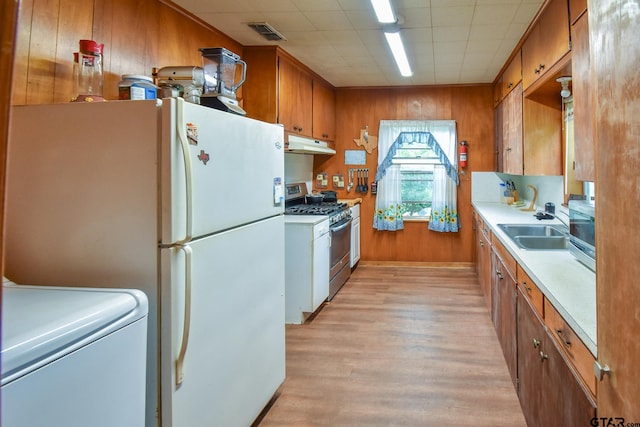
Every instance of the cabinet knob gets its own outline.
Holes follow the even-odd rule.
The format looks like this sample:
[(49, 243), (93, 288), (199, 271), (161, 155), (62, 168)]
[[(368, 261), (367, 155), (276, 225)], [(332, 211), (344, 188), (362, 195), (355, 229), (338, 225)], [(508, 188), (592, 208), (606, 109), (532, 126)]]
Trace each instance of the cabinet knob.
[(542, 362), (544, 362), (544, 360), (548, 359), (548, 355), (546, 354), (542, 351), (540, 351), (539, 354), (541, 361)]
[(512, 151), (512, 148), (511, 147), (507, 147), (506, 150), (508, 152)]
[(561, 339), (564, 344), (568, 347), (572, 346), (571, 345), (571, 343), (568, 338), (564, 337), (563, 332), (561, 329), (556, 329), (556, 332)]
[(484, 247), (484, 243), (485, 242), (481, 241), (479, 242), (481, 247)]
[(539, 348), (539, 347), (541, 343), (541, 341), (537, 339), (533, 338), (535, 339), (532, 340), (534, 348)]
[(499, 279), (502, 280), (503, 278), (503, 276), (501, 272), (502, 271), (496, 270), (496, 274)]

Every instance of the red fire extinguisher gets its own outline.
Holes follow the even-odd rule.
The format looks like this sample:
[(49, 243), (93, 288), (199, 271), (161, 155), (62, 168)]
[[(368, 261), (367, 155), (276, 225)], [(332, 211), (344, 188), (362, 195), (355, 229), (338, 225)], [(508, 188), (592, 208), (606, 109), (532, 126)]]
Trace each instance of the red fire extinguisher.
[(460, 141), (459, 158), (459, 164), (460, 168), (466, 168), (467, 166), (468, 142), (464, 141)]

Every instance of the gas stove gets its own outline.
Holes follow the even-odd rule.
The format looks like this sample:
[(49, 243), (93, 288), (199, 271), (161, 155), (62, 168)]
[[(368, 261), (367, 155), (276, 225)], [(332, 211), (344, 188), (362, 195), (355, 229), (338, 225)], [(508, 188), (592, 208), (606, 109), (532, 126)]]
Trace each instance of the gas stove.
[(322, 215), (329, 216), (330, 223), (332, 226), (347, 222), (350, 218), (350, 212), (346, 203), (336, 202), (306, 203), (306, 195), (308, 194), (305, 183), (294, 183), (286, 185), (285, 215)]

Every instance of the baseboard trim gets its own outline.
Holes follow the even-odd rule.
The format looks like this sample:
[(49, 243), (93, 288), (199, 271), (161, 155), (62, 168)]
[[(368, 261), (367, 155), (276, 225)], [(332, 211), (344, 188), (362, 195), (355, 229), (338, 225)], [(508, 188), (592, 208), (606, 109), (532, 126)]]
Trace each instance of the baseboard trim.
[(358, 264), (359, 266), (380, 267), (408, 267), (433, 268), (467, 269), (475, 268), (475, 263), (469, 262), (411, 262), (389, 261), (366, 261), (360, 260)]

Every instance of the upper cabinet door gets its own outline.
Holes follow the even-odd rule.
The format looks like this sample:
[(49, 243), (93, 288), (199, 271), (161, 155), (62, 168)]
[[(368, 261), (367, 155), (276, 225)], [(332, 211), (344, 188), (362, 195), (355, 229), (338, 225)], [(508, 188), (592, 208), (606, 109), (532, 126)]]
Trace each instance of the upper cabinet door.
[(522, 60), (523, 68), (522, 73), (524, 91), (542, 76), (570, 50), (569, 25), (569, 12), (567, 0), (552, 0), (542, 14), (524, 43), (522, 49)]
[(286, 131), (293, 132), (305, 136), (312, 137), (312, 127), (313, 113), (312, 109), (313, 95), (313, 85), (311, 76), (290, 62), (281, 57), (279, 59), (279, 109), (278, 122), (284, 125)]
[(335, 130), (336, 126), (335, 119), (335, 90), (327, 85), (318, 80), (313, 80), (313, 138), (335, 141)]
[(572, 27), (573, 50), (572, 55), (572, 87), (574, 106), (574, 144), (575, 178), (582, 181), (595, 181), (595, 154), (593, 118), (593, 108), (592, 93), (589, 82), (590, 76), (590, 62), (588, 20), (587, 14), (583, 14)]
[(522, 61), (521, 50), (518, 50), (516, 54), (511, 61), (505, 71), (502, 78), (503, 89), (502, 94), (504, 96), (514, 89), (522, 79)]

